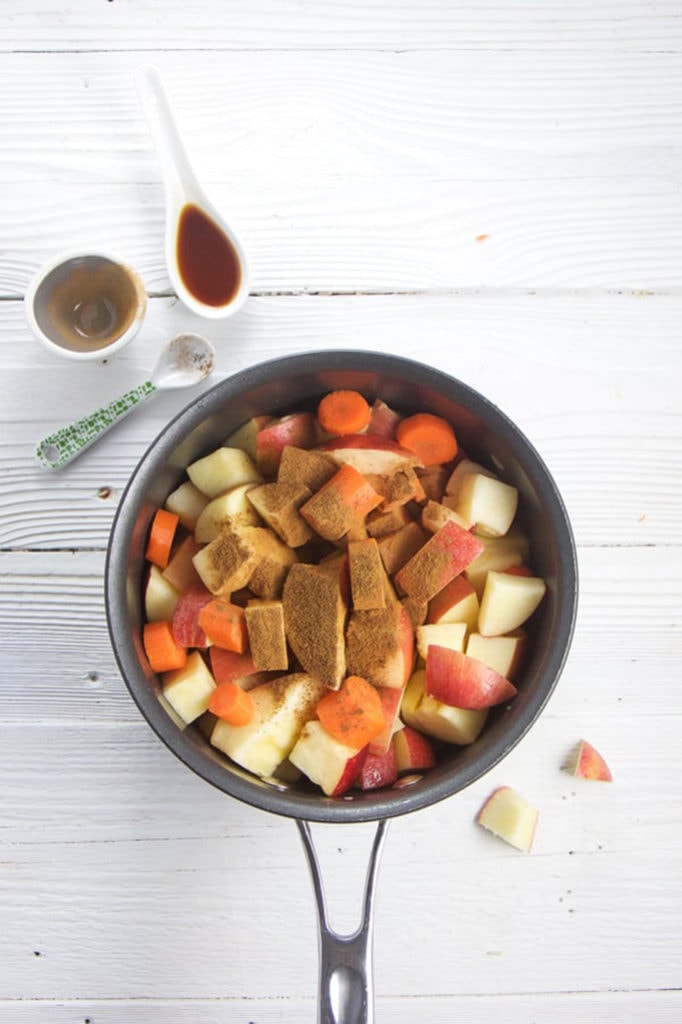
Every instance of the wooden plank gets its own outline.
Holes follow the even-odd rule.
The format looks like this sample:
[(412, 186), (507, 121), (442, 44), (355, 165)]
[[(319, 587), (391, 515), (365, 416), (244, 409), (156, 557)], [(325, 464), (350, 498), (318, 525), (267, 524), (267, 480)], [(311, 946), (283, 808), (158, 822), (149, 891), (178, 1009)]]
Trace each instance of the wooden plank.
[(618, 49), (633, 52), (670, 52), (679, 48), (680, 30), (676, 0), (664, 0), (654, 6), (642, 0), (566, 6), (560, 2), (498, 3), (472, 6), (434, 0), (425, 8), (404, 0), (358, 7), (347, 0), (340, 3), (324, 0), (303, 7), (294, 0), (256, 0), (244, 9), (197, 0), (189, 20), (182, 0), (168, 0), (161, 10), (155, 0), (139, 0), (133, 5), (117, 3), (92, 5), (60, 4), (55, 0), (45, 0), (39, 5), (12, 7), (11, 0), (4, 1), (2, 44), (4, 50), (87, 49), (102, 50), (153, 48), (181, 50), (191, 48), (228, 50), (313, 48), (334, 49), (401, 49), (410, 48), (470, 50), (544, 50), (561, 51)]
[[(21, 726), (2, 726), (6, 804), (0, 892), (6, 919), (0, 942), (4, 970), (0, 999), (21, 991), (24, 999), (138, 999), (219, 999), (312, 998), (315, 988), (315, 932), (310, 885), (293, 823), (235, 803), (192, 776), (144, 732), (143, 727)], [(544, 993), (617, 990), (675, 989), (678, 979), (677, 934), (682, 893), (673, 838), (682, 824), (677, 794), (679, 782), (668, 770), (678, 743), (679, 717), (631, 714), (601, 724), (616, 781), (611, 785), (577, 782), (559, 770), (566, 743), (574, 740), (575, 721), (543, 719), (501, 765), (455, 798), (392, 822), (381, 868), (377, 898), (375, 970), (379, 995), (477, 995), (494, 991), (520, 995), (536, 992), (540, 976)], [(487, 792), (505, 781), (540, 806), (541, 818), (533, 853), (523, 856), (471, 822)], [(331, 921), (359, 892), (371, 826), (315, 827), (330, 888)], [(640, 912), (633, 915), (627, 892), (637, 892)], [(537, 921), (543, 922), (543, 942), (537, 940)], [(73, 899), (73, 878), (78, 877), (78, 901)]]
[[(22, 53), (7, 55), (0, 69), (0, 94), (21, 95), (21, 102), (2, 107), (3, 151), (0, 181), (9, 184), (43, 181), (90, 185), (97, 182), (159, 182), (159, 170), (134, 82), (135, 68), (152, 60), (162, 73), (173, 110), (194, 167), (206, 185), (261, 180), (269, 192), (276, 183), (305, 181), (313, 193), (321, 180), (342, 176), (362, 188), (366, 178), (391, 182), (397, 178), (458, 182), (458, 192), (468, 182), (503, 183), (515, 180), (578, 179), (676, 179), (681, 143), (682, 68), (678, 53), (635, 54), (614, 49), (564, 54), (507, 49), (494, 54), (409, 51), (355, 52), (267, 52), (197, 53)], [(227, 190), (227, 210), (238, 216), (239, 208)]]
[[(552, 993), (514, 995), (502, 994), (463, 996), (433, 996), (413, 997), (407, 994), (391, 998), (380, 994), (375, 1001), (377, 1024), (414, 1024), (415, 1019), (433, 1024), (449, 1024), (456, 1019), (466, 1020), (468, 1024), (487, 1024), (494, 1019), (504, 1019), (507, 1024), (526, 1024), (530, 1021), (550, 1020), (555, 1024), (572, 1024), (577, 1019), (598, 1020), (604, 1024), (639, 1024), (644, 1017), (653, 1014), (659, 1024), (678, 1024), (682, 1007), (680, 991), (642, 992), (624, 991), (620, 992)], [(86, 998), (61, 1002), (50, 1000), (28, 1000), (0, 1003), (0, 1024), (45, 1024), (46, 1019), (55, 1024), (127, 1024), (131, 1019), (144, 1020), (146, 1024), (217, 1024), (225, 1021), (246, 1020), (260, 1024), (312, 1024), (316, 1019), (314, 1000), (294, 998), (264, 999), (148, 1000), (95, 1000)]]
[[(355, 348), (389, 352), (429, 363), (481, 390), (519, 424), (546, 460), (564, 496), (580, 545), (677, 543), (680, 515), (679, 334), (682, 300), (679, 296), (599, 295), (523, 295), (506, 293), (419, 296), (253, 297), (232, 321), (202, 326), (219, 349), (215, 381), (259, 361), (309, 349)], [(56, 427), (107, 402), (145, 378), (165, 337), (182, 329), (197, 329), (196, 319), (166, 299), (153, 300), (144, 331), (112, 365), (73, 365), (45, 352), (30, 335), (19, 303), (5, 303), (0, 324), (0, 354), (5, 368), (5, 389), (0, 410), (0, 455), (6, 470), (0, 477), (0, 548), (104, 547), (119, 496), (142, 453), (168, 420), (192, 398), (181, 392), (156, 397), (61, 474), (48, 474), (32, 460), (36, 442)]]
[[(311, 189), (309, 182), (264, 184), (261, 191), (251, 181), (232, 179), (211, 188), (212, 199), (229, 217), (244, 246), (252, 269), (252, 292), (414, 292), (488, 288), (641, 291), (675, 291), (682, 275), (682, 214), (676, 182), (658, 178), (576, 178), (491, 182), (373, 177), (354, 180), (328, 176)], [(39, 265), (65, 249), (80, 249), (106, 237), (108, 250), (121, 254), (140, 271), (151, 294), (170, 294), (163, 253), (164, 208), (161, 185), (111, 184), (53, 184), (48, 188), (14, 183), (3, 188), (1, 211), (13, 240), (12, 253), (0, 271), (0, 299), (21, 298)]]

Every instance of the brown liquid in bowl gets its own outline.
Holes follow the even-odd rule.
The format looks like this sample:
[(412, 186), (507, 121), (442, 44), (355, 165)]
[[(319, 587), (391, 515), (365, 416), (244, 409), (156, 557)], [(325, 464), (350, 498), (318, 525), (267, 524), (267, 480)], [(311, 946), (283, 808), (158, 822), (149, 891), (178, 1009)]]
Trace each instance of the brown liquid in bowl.
[(72, 259), (48, 276), (41, 287), (36, 305), (36, 316), (40, 326), (50, 339), (57, 344), (75, 351), (90, 351), (107, 347), (128, 331), (139, 314), (140, 306), (144, 301), (129, 273), (124, 267), (98, 255)]

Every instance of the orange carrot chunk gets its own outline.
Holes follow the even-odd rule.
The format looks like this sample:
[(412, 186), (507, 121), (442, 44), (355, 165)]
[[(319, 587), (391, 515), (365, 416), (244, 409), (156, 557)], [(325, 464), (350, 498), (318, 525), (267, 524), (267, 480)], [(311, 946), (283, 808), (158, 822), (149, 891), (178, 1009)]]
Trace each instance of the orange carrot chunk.
[(148, 542), (145, 555), (148, 560), (160, 568), (165, 569), (169, 561), (172, 545), (179, 522), (179, 515), (160, 507), (156, 512), (152, 521)]
[(351, 390), (338, 390), (329, 393), (323, 397), (318, 406), (317, 415), (321, 427), (329, 434), (339, 435), (359, 433), (365, 430), (369, 424), (371, 416), (371, 408), (365, 399), (359, 392)]
[(333, 691), (322, 697), (317, 706), (317, 715), (322, 725), (330, 735), (352, 748), (360, 750), (384, 729), (386, 721), (381, 699), (376, 689), (361, 676), (348, 676), (338, 691)]
[(454, 458), (458, 449), (456, 437), (450, 424), (441, 417), (428, 413), (419, 413), (403, 419), (396, 427), (396, 438), (401, 445), (419, 456), (425, 466), (433, 466), (448, 462)]
[(208, 708), (213, 714), (232, 725), (241, 726), (248, 724), (253, 717), (254, 711), (253, 701), (248, 691), (244, 690), (236, 682), (226, 682), (217, 686), (210, 696)]
[(218, 646), (237, 653), (242, 653), (247, 649), (248, 637), (244, 609), (230, 602), (218, 599), (213, 599), (205, 604), (199, 611), (197, 622), (210, 641)]
[(173, 635), (171, 622), (163, 620), (145, 623), (143, 630), (143, 644), (150, 666), (154, 672), (164, 672), (184, 667), (187, 660), (187, 652), (186, 648), (177, 643)]

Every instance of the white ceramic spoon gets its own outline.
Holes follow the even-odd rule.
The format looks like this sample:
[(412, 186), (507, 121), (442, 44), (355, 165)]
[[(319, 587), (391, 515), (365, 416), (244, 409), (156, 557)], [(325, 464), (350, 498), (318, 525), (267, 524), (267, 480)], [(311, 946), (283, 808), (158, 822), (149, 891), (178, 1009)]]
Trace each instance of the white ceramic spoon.
[[(138, 94), (147, 119), (151, 135), (160, 164), (165, 190), (166, 212), (165, 244), (167, 268), (172, 285), (178, 296), (190, 310), (205, 317), (220, 318), (233, 314), (245, 301), (249, 289), (247, 265), (243, 250), (233, 231), (206, 195), (193, 172), (173, 117), (158, 69), (151, 65), (143, 65), (136, 70), (135, 77)], [(196, 207), (224, 236), (239, 266), (236, 288), (227, 302), (219, 305), (208, 304), (190, 290), (180, 272), (178, 246), (178, 230), (182, 214), (189, 207)]]
[(161, 390), (180, 388), (195, 385), (210, 375), (214, 368), (215, 350), (208, 340), (197, 334), (185, 333), (172, 338), (163, 349), (156, 366), (147, 380), (107, 405), (69, 425), (61, 428), (41, 441), (36, 450), (36, 456), (45, 468), (60, 469), (70, 462), (145, 400)]

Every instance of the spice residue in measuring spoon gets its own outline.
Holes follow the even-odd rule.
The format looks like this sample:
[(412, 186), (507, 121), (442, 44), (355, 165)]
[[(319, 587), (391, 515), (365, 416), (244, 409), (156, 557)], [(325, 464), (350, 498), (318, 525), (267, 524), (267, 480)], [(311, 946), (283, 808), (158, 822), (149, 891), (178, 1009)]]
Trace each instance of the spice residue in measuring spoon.
[(213, 220), (196, 205), (187, 203), (181, 211), (178, 226), (176, 252), (179, 274), (184, 284), (196, 299), (208, 306), (218, 307), (227, 305), (237, 295), (241, 282), (241, 270), (239, 258), (231, 242)]
[[(82, 260), (76, 260), (50, 275), (54, 280), (46, 279), (44, 292), (48, 296), (46, 306), (47, 325), (41, 325), (56, 342), (78, 351), (104, 348), (123, 335), (130, 327), (138, 314), (140, 299), (134, 283), (125, 268), (104, 258), (90, 257)], [(39, 322), (41, 311), (37, 311)]]

